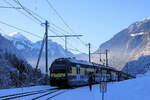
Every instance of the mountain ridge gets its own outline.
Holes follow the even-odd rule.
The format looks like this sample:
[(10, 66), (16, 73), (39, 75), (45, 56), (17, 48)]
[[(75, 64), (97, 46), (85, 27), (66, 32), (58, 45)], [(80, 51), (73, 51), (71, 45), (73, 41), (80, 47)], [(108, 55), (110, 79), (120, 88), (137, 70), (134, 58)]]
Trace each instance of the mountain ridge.
[[(107, 48), (110, 52), (109, 53), (109, 65), (114, 67), (120, 70), (123, 70), (126, 64), (130, 61), (136, 61), (142, 56), (143, 56), (150, 55), (150, 19), (149, 17), (139, 21), (135, 22), (130, 25), (126, 28), (122, 30), (116, 34), (109, 40), (105, 42), (99, 46), (100, 49), (103, 53)], [(97, 52), (100, 50), (98, 49), (96, 52)], [(144, 71), (144, 68), (140, 68), (143, 69)], [(135, 68), (136, 69), (137, 65)], [(130, 70), (131, 71), (134, 69)], [(146, 56), (148, 57), (150, 56)], [(129, 65), (128, 67), (130, 67)]]

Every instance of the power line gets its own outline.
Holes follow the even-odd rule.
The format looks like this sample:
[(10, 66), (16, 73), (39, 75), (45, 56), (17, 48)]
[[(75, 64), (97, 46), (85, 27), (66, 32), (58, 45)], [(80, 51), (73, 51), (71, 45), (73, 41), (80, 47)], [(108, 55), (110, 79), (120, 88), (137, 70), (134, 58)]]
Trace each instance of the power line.
[(62, 35), (66, 35), (65, 34), (55, 28), (51, 26), (50, 29), (51, 29)]
[(68, 50), (75, 51), (75, 52), (84, 53), (84, 52), (79, 51), (81, 50), (70, 48), (68, 48)]
[[(47, 20), (34, 12), (22, 5), (18, 0), (16, 1), (16, 0), (13, 0), (18, 4), (25, 10), (27, 11), (27, 9), (29, 14), (32, 14), (31, 16), (34, 16), (34, 18), (36, 18), (37, 19), (34, 15), (35, 15), (41, 19), (43, 20)], [(53, 25), (55, 25), (55, 27), (57, 27), (58, 28), (58, 26), (56, 26), (54, 23)], [(56, 29), (53, 28), (55, 30), (57, 31)], [(60, 32), (59, 33), (64, 34)], [(42, 21), (40, 21), (42, 23)], [(32, 13), (34, 13), (32, 14)], [(33, 14), (35, 14), (33, 15)], [(39, 20), (39, 19), (38, 19)], [(51, 27), (52, 28), (52, 27)], [(60, 29), (60, 28), (59, 29)]]
[(41, 39), (42, 37), (39, 36), (33, 33), (22, 29), (15, 26), (10, 25), (4, 22), (0, 21), (1, 24), (5, 25), (10, 27), (24, 32), (36, 37)]
[[(46, 20), (46, 19), (37, 14), (29, 9), (25, 7), (20, 3), (19, 2), (18, 0), (16, 1), (17, 0), (12, 0), (21, 6), (24, 10), (28, 10), (29, 13), (27, 14), (29, 14), (33, 13), (32, 16), (34, 15), (33, 14), (35, 15), (41, 19)], [(49, 29), (51, 31), (56, 34), (55, 32)], [(35, 17), (34, 16), (34, 18), (35, 18)], [(37, 19), (37, 18), (36, 17), (36, 19)], [(40, 22), (41, 22), (41, 21), (40, 20)], [(54, 24), (53, 23), (53, 25), (54, 25)], [(55, 26), (56, 26), (56, 25), (55, 24)], [(59, 31), (59, 33), (60, 33), (60, 32)]]
[(17, 7), (12, 7), (0, 6), (0, 8), (12, 8), (17, 9), (21, 9), (23, 8)]
[[(63, 18), (54, 7), (49, 0), (46, 0), (50, 8), (54, 9), (53, 10), (62, 21), (67, 28), (73, 33), (75, 33), (73, 30), (67, 23)], [(83, 45), (87, 46), (87, 43), (86, 43), (78, 37), (77, 38)], [(65, 30), (58, 27), (56, 28), (58, 28), (64, 31)], [(69, 33), (68, 31), (67, 33)]]
[[(13, 5), (8, 2), (5, 1), (7, 4), (11, 5), (11, 7), (8, 7), (8, 8), (14, 8), (14, 9), (23, 9), (24, 8), (25, 10), (28, 10), (29, 13), (32, 14), (33, 17), (33, 14), (38, 17), (38, 18), (35, 19), (38, 19), (40, 22), (43, 22), (39, 20), (38, 18), (40, 18), (41, 20), (47, 20), (39, 15), (41, 16), (34, 12), (33, 11), (25, 7), (25, 6), (22, 5), (21, 3), (20, 4), (16, 0), (13, 0), (15, 2), (20, 5), (21, 4), (22, 7), (20, 8), (20, 7), (15, 7)], [(64, 30), (65, 30), (57, 26), (58, 26), (51, 22), (50, 24), (54, 26), (58, 29), (62, 30), (63, 31), (67, 33), (70, 33)], [(4, 7), (7, 8), (7, 7)], [(22, 8), (22, 7), (24, 7)]]
[[(49, 28), (48, 30), (50, 31), (57, 36), (59, 36), (58, 32), (57, 34), (56, 31), (57, 30), (53, 30)], [(60, 38), (64, 41), (65, 41), (61, 36)]]
[(61, 31), (66, 32), (64, 33), (69, 33), (69, 32), (61, 28), (53, 23), (50, 24), (53, 25), (53, 26)]
[(38, 24), (40, 24), (36, 22), (38, 21), (36, 21), (29, 16), (24, 13), (18, 9), (15, 9), (15, 6), (14, 6), (9, 2), (7, 0), (3, 0), (4, 2), (13, 8), (20, 13), (24, 15), (24, 16)]
[[(67, 44), (73, 48), (74, 49), (69, 48), (69, 50), (76, 51), (77, 52), (84, 53), (82, 52), (75, 47), (69, 43)], [(48, 30), (50, 31), (55, 34), (57, 35), (55, 36), (59, 36), (54, 30), (50, 29)], [(63, 41), (64, 43), (65, 39), (61, 37), (58, 38), (61, 38)]]
[(61, 35), (59, 36), (48, 36), (51, 37), (64, 37), (65, 39), (65, 49), (67, 52), (67, 38), (70, 37), (80, 37), (84, 35)]
[[(35, 16), (34, 17), (36, 16), (36, 18), (38, 21), (41, 21), (38, 18), (40, 18), (41, 20), (47, 20), (31, 10), (24, 6), (20, 2), (18, 3), (18, 1), (15, 0), (12, 0), (20, 6), (20, 4), (22, 5), (22, 7), (8, 7), (9, 8), (23, 9), (24, 10), (25, 9), (25, 10), (28, 10), (29, 13), (31, 13), (32, 15), (34, 14)], [(10, 3), (9, 4), (10, 5)], [(24, 7), (22, 8), (22, 7)], [(37, 18), (37, 17), (39, 17)], [(7, 3), (8, 3), (8, 2)], [(19, 3), (20, 3), (20, 4)], [(12, 5), (12, 4), (11, 4)], [(7, 8), (7, 7), (6, 8)], [(24, 9), (23, 9), (24, 8)]]
[(29, 11), (30, 11), (30, 12), (38, 17), (42, 20), (47, 20), (36, 13), (31, 10), (27, 8), (25, 9)]
[(27, 10), (26, 7), (25, 7), (17, 0), (12, 0), (15, 2), (20, 5), (21, 8), (27, 13), (39, 22), (42, 23), (42, 21), (40, 20)]
[[(50, 24), (52, 25), (56, 28), (50, 27), (56, 30), (55, 28), (59, 29), (61, 31), (58, 32), (64, 35), (62, 32), (59, 32), (62, 31), (69, 34), (69, 32), (59, 27), (52, 23)], [(80, 40), (80, 41), (83, 45), (87, 46), (87, 43), (80, 38), (81, 37), (76, 37), (76, 39)], [(72, 35), (72, 34), (71, 33), (71, 35)]]
[(52, 5), (50, 1), (48, 0), (46, 0), (50, 8), (52, 8), (57, 15), (68, 28), (69, 29), (70, 29), (73, 34), (74, 32), (70, 27), (65, 21), (63, 18)]

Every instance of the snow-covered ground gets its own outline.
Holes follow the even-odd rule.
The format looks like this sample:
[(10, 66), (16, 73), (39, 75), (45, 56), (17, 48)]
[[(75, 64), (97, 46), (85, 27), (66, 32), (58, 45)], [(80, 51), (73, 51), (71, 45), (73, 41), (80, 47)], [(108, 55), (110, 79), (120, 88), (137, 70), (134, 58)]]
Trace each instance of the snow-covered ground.
[[(150, 100), (150, 80), (150, 72), (142, 76), (140, 76), (135, 79), (133, 79), (121, 82), (117, 82), (108, 84), (107, 91), (107, 93), (105, 93), (105, 100)], [(101, 98), (100, 85), (93, 85), (92, 91), (90, 91), (88, 86), (74, 89), (70, 90), (64, 90), (64, 89), (58, 92), (65, 92), (51, 99), (54, 100), (89, 100), (101, 100)], [(22, 89), (20, 88), (16, 89), (12, 89), (0, 90), (0, 96), (5, 95), (11, 94), (18, 93), (22, 92)], [(49, 89), (53, 87), (47, 86), (36, 86), (34, 87), (23, 88), (23, 92), (38, 90)], [(36, 94), (38, 95), (16, 99), (19, 100), (30, 100), (30, 99), (43, 94)], [(44, 96), (46, 97), (40, 98), (40, 100), (45, 100), (51, 96), (57, 94), (55, 93), (52, 94)]]
[[(108, 84), (107, 91), (105, 94), (105, 100), (150, 100), (150, 73), (148, 73), (144, 76), (141, 76), (136, 79), (133, 79), (121, 82), (112, 83)], [(93, 88), (92, 92), (89, 91), (89, 87), (84, 87), (75, 89), (67, 92), (54, 98), (53, 100), (83, 100), (81, 99), (88, 100), (103, 100), (101, 99), (102, 94), (101, 96), (99, 85), (94, 85)]]
[(0, 96), (9, 95), (19, 93), (33, 91), (35, 91), (47, 89), (55, 88), (56, 87), (51, 87), (48, 85), (46, 86), (36, 86), (30, 87), (18, 88), (8, 89), (4, 89), (0, 90)]

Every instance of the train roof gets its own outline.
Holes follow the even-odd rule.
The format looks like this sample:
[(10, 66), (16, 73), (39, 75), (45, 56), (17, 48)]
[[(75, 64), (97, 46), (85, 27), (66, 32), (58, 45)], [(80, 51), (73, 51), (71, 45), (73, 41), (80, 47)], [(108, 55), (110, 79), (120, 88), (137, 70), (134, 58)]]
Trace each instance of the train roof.
[(55, 60), (58, 61), (66, 60), (72, 63), (80, 64), (92, 66), (96, 64), (93, 64), (87, 61), (78, 60), (74, 58), (59, 58)]
[(110, 69), (108, 70), (118, 71), (118, 72), (120, 71), (116, 69), (113, 67), (109, 67), (111, 66), (105, 67), (104, 65), (93, 63), (87, 62), (89, 61), (78, 60), (74, 58), (59, 58), (55, 60), (58, 61), (68, 61), (72, 63), (80, 64), (92, 66), (96, 66), (103, 69), (108, 69), (106, 70)]
[(93, 66), (93, 64), (89, 62), (80, 60), (72, 59), (68, 59), (70, 62), (75, 63), (87, 65)]

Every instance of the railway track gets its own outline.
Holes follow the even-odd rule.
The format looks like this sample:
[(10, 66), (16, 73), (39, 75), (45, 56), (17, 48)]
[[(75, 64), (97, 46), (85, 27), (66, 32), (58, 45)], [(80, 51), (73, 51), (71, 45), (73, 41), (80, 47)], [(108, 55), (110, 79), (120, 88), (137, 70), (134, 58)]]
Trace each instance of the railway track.
[[(61, 94), (65, 92), (66, 91), (61, 90), (63, 89), (57, 88), (51, 88), (53, 89), (49, 89), (34, 91), (26, 92), (22, 93), (18, 93), (10, 95), (0, 96), (0, 100), (6, 100), (17, 99), (21, 98), (28, 97), (32, 96), (32, 100), (37, 100), (46, 96), (47, 96), (47, 100), (49, 100), (54, 97), (56, 97), (56, 96)], [(50, 95), (54, 93), (57, 93), (53, 95)], [(62, 92), (59, 92), (60, 91)]]
[(63, 92), (60, 92), (54, 95), (47, 98), (46, 100), (49, 100), (59, 95), (64, 93), (66, 91), (61, 91)]

